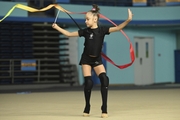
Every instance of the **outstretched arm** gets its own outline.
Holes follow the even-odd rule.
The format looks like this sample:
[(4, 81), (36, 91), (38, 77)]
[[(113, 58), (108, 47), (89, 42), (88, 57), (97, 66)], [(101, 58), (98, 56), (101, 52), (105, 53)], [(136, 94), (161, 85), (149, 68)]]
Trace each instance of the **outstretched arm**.
[(133, 14), (132, 13), (130, 9), (128, 9), (128, 13), (129, 15), (127, 20), (115, 27), (110, 27), (109, 32), (112, 33), (110, 32), (115, 32), (120, 30), (124, 28), (132, 19)]
[(79, 36), (78, 31), (72, 32), (70, 32), (60, 27), (55, 23), (53, 23), (52, 27), (63, 34), (64, 35), (68, 37), (78, 37)]

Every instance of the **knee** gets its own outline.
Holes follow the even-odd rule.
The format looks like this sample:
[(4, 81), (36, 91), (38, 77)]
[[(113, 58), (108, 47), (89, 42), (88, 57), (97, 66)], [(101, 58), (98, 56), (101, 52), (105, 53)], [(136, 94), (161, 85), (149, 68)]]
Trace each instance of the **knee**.
[(91, 76), (87, 76), (83, 78), (85, 79), (84, 88), (87, 90), (91, 90), (93, 86), (93, 82), (91, 78)]
[(106, 73), (101, 73), (99, 76), (100, 81), (101, 83), (101, 87), (108, 87), (109, 85), (109, 79), (107, 75), (106, 77)]

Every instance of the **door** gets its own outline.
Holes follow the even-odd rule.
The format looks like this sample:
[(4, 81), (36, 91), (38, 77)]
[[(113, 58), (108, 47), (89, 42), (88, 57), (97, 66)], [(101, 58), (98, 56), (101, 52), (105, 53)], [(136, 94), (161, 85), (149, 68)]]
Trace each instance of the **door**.
[(135, 79), (134, 81), (135, 85), (149, 85), (154, 83), (154, 50), (153, 52), (154, 44), (154, 38), (150, 37), (134, 37), (135, 45), (135, 55), (136, 59), (134, 64), (135, 72)]

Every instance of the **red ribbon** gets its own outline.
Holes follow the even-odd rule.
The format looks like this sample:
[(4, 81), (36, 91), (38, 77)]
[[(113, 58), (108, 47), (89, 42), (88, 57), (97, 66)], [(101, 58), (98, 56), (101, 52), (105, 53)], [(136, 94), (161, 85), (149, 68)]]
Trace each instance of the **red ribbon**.
[[(102, 57), (109, 62), (119, 68), (122, 69), (126, 68), (132, 65), (135, 60), (135, 58), (133, 46), (130, 40), (123, 30), (120, 30), (121, 33), (125, 36), (128, 41), (130, 45), (129, 51), (130, 53), (131, 62), (127, 64), (122, 65), (118, 65), (113, 62), (110, 58), (103, 53), (101, 53)], [(105, 19), (114, 25), (117, 26), (115, 23), (106, 17), (104, 15), (100, 14), (100, 18), (104, 18)]]

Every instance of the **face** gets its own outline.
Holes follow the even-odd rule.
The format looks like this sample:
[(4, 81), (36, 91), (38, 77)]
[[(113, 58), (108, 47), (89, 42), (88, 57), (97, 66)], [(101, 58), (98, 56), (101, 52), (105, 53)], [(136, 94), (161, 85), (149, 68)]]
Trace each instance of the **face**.
[(94, 16), (91, 12), (87, 12), (89, 13), (86, 13), (85, 20), (86, 26), (89, 27), (94, 27), (92, 26), (97, 24), (97, 16)]

